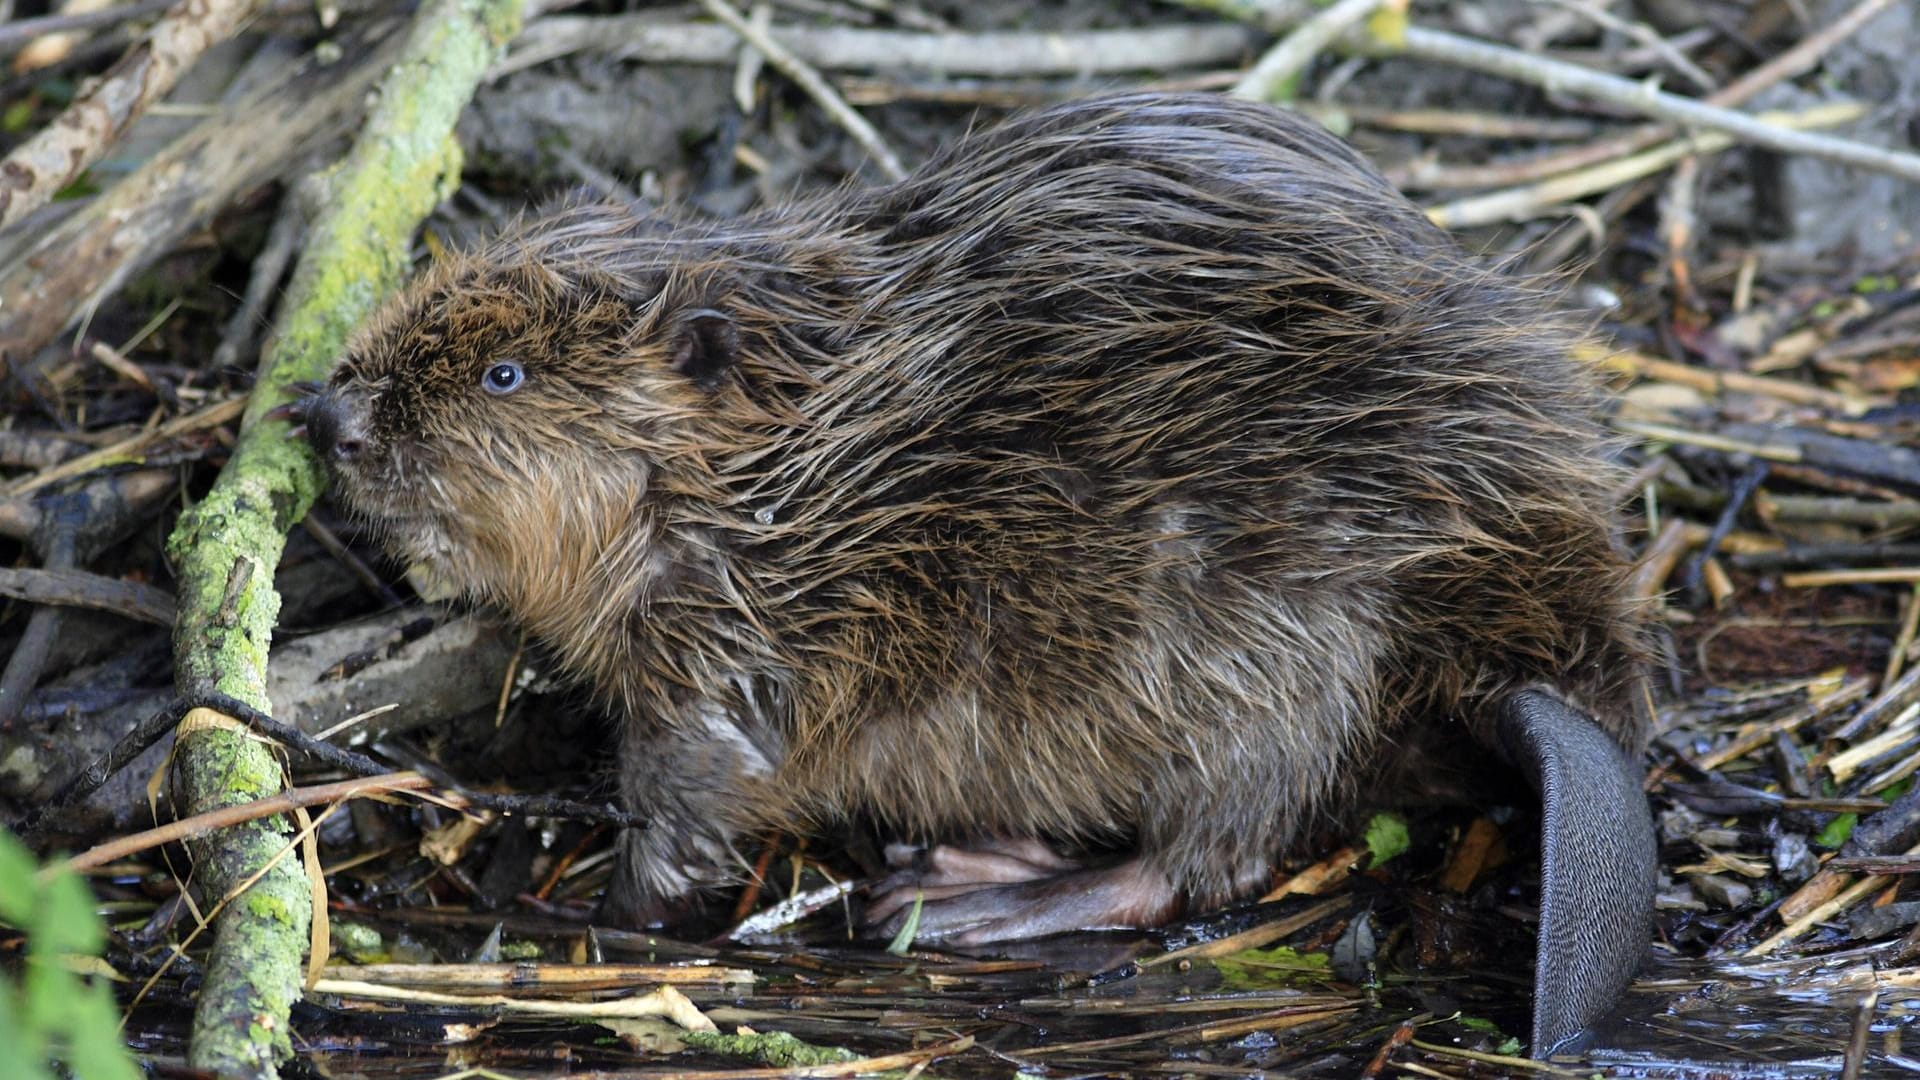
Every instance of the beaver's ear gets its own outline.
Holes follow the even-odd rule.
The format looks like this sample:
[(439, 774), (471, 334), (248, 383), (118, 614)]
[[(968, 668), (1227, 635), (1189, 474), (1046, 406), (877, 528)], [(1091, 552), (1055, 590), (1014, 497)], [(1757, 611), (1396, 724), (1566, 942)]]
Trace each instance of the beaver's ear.
[(710, 385), (735, 362), (738, 348), (738, 332), (732, 320), (725, 312), (710, 308), (695, 308), (681, 313), (675, 320), (668, 361), (675, 371), (696, 382)]

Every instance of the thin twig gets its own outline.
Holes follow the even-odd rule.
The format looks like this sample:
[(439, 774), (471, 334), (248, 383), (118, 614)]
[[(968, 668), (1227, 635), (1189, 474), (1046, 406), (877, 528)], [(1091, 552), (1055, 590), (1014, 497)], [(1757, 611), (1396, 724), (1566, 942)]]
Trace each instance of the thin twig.
[(1318, 56), (1349, 31), (1368, 19), (1387, 0), (1341, 0), (1303, 23), (1265, 53), (1231, 90), (1233, 96), (1260, 101), (1276, 101), (1288, 95), (1296, 79)]
[(876, 129), (846, 103), (821, 75), (759, 26), (751, 22), (723, 0), (700, 0), (701, 5), (763, 55), (766, 61), (798, 84), (817, 104), (861, 145), (890, 179), (897, 181), (905, 178), (907, 170)]
[(1893, 684), (1902, 672), (1905, 655), (1920, 630), (1920, 583), (1916, 583), (1911, 590), (1904, 606), (1901, 622), (1882, 677), (1881, 685), (1886, 686)]
[(1710, 104), (1730, 108), (1744, 103), (1763, 90), (1808, 71), (1831, 49), (1854, 34), (1869, 22), (1894, 4), (1898, 0), (1862, 0), (1856, 6), (1792, 46), (1733, 81), (1706, 99)]
[(1531, 1072), (1574, 1080), (1588, 1076), (1589, 1072), (1562, 1068), (1550, 1063), (1508, 1055), (1490, 1053), (1417, 1040), (1410, 1040), (1411, 1045), (1426, 1052), (1500, 1067), (1515, 1072)]
[(1801, 454), (1793, 447), (1768, 445), (1709, 432), (1699, 432), (1666, 424), (1638, 421), (1616, 416), (1609, 422), (1614, 429), (1650, 440), (1694, 446), (1729, 454), (1749, 454), (1768, 461), (1794, 463), (1802, 460)]
[(305, 226), (305, 217), (298, 192), (298, 185), (294, 183), (283, 197), (264, 242), (249, 270), (249, 278), (240, 302), (225, 326), (209, 367), (218, 371), (239, 363), (266, 322), (265, 314), (277, 291), (295, 254)]
[(1521, 139), (1551, 141), (1590, 140), (1599, 132), (1601, 126), (1591, 119), (1576, 117), (1543, 117), (1439, 108), (1384, 108), (1343, 102), (1334, 106), (1301, 104), (1301, 111), (1311, 115), (1317, 110), (1344, 116), (1353, 124), (1417, 134), (1456, 135), (1488, 139)]
[(1684, 76), (1702, 91), (1711, 92), (1717, 87), (1714, 79), (1647, 24), (1624, 19), (1614, 15), (1603, 7), (1571, 0), (1546, 0), (1551, 4), (1605, 28), (1625, 34), (1650, 49), (1674, 71)]
[(562, 993), (627, 989), (641, 982), (703, 987), (752, 986), (759, 978), (748, 968), (674, 963), (567, 963), (543, 961), (516, 961), (512, 962), (377, 963), (332, 967), (327, 970), (379, 986), (434, 988), (456, 987), (479, 990)]
[(107, 466), (134, 461), (145, 448), (185, 434), (223, 425), (239, 417), (246, 406), (246, 398), (242, 397), (218, 402), (108, 446), (68, 460), (34, 475), (22, 479), (0, 490), (5, 496), (18, 496)]
[(141, 0), (141, 2), (91, 12), (51, 15), (15, 20), (0, 26), (0, 53), (16, 50), (47, 34), (90, 30), (146, 17), (167, 9), (175, 0)]
[[(1688, 157), (1717, 153), (1733, 147), (1735, 140), (1724, 133), (1704, 133), (1678, 139), (1665, 145), (1535, 183), (1458, 200), (1428, 208), (1428, 218), (1446, 228), (1467, 228), (1511, 220), (1523, 220), (1548, 208), (1603, 191), (1660, 171)], [(1849, 122), (1865, 114), (1866, 107), (1858, 103), (1839, 103), (1815, 107), (1800, 113), (1767, 113), (1762, 119), (1786, 127), (1830, 126)]]
[(1629, 580), (1628, 594), (1640, 600), (1651, 600), (1661, 592), (1672, 571), (1688, 548), (1688, 531), (1684, 522), (1670, 518), (1660, 532), (1641, 554), (1635, 565)]
[(1887, 568), (1846, 569), (1785, 574), (1780, 581), (1785, 587), (1802, 588), (1856, 584), (1905, 583), (1920, 583), (1920, 567), (1894, 567)]
[(220, 808), (108, 841), (70, 858), (64, 866), (74, 872), (100, 866), (155, 847), (207, 835), (217, 829), (287, 811), (353, 798), (400, 792), (426, 791), (434, 787), (432, 781), (416, 772), (404, 771), (369, 777), (360, 777), (327, 784), (288, 789), (272, 796)]
[(1711, 772), (1771, 742), (1776, 735), (1797, 731), (1815, 720), (1819, 720), (1864, 697), (1873, 684), (1871, 679), (1863, 676), (1844, 682), (1830, 692), (1821, 694), (1804, 704), (1786, 711), (1732, 739), (1724, 745), (1695, 759), (1692, 764), (1701, 771)]

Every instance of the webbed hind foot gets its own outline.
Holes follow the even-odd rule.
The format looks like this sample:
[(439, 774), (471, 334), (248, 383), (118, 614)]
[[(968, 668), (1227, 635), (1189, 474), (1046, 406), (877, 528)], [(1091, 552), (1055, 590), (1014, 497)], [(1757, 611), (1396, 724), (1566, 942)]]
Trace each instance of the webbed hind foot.
[(1178, 897), (1168, 877), (1138, 857), (1100, 869), (1082, 869), (1033, 841), (1006, 842), (984, 851), (941, 846), (927, 852), (926, 869), (898, 872), (878, 885), (866, 914), (866, 928), (877, 936), (893, 937), (907, 924), (917, 900), (920, 906), (914, 940), (966, 947), (1076, 931), (1153, 926), (1165, 921), (1176, 909)]

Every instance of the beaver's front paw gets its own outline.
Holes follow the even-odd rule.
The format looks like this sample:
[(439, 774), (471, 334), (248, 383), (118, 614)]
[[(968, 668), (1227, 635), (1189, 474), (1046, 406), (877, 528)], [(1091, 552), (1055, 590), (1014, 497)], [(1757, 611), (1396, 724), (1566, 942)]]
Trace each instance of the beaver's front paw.
[(698, 913), (701, 890), (724, 883), (718, 871), (700, 873), (657, 842), (649, 829), (628, 829), (620, 841), (615, 870), (592, 920), (594, 924), (627, 931), (674, 924)]

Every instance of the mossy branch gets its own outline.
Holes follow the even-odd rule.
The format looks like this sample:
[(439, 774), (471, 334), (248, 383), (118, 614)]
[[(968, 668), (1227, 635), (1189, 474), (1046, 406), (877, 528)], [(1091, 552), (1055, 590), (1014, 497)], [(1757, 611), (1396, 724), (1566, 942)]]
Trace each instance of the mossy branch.
[[(451, 129), (479, 81), (520, 25), (521, 0), (433, 0), (418, 11), (401, 58), (388, 73), (355, 145), (333, 174), (331, 188), (289, 288), (275, 340), (265, 355), (238, 445), (209, 495), (182, 518), (169, 543), (179, 582), (174, 648), (176, 684), (183, 693), (218, 690), (267, 710), (265, 663), (279, 605), (272, 578), (288, 531), (303, 517), (323, 487), (323, 472), (306, 443), (289, 438), (286, 423), (264, 417), (295, 382), (323, 377), (352, 330), (404, 279), (414, 229), (457, 181), (460, 165)], [(287, 1015), (300, 987), (300, 963), (311, 919), (309, 886), (299, 858), (275, 859), (293, 832), (285, 821), (271, 819), (220, 831), (192, 845), (197, 887), (216, 898), (273, 864), (219, 919), (191, 1037), (190, 1064), (223, 1076), (270, 1077), (290, 1050)], [(277, 793), (285, 782), (272, 749), (222, 717), (196, 711), (177, 732), (174, 783), (180, 814), (193, 815)]]

